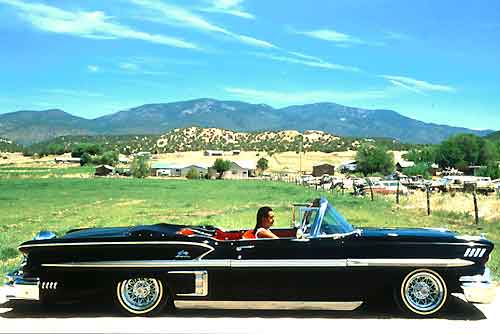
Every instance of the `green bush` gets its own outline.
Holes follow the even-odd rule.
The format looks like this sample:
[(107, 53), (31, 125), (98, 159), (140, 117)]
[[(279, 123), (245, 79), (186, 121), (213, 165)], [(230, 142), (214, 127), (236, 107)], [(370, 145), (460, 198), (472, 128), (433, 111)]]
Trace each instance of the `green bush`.
[(186, 178), (189, 179), (199, 179), (201, 178), (200, 174), (197, 169), (193, 168), (191, 168), (186, 175)]
[(389, 174), (393, 171), (394, 167), (394, 158), (393, 154), (388, 152), (384, 147), (380, 146), (376, 146), (369, 144), (362, 144), (357, 151), (356, 158), (358, 169), (365, 176), (369, 174), (377, 173), (381, 173), (385, 175)]
[(138, 178), (145, 178), (150, 175), (151, 170), (149, 160), (146, 156), (142, 155), (140, 156), (136, 156), (133, 160), (131, 164), (131, 173), (133, 177)]

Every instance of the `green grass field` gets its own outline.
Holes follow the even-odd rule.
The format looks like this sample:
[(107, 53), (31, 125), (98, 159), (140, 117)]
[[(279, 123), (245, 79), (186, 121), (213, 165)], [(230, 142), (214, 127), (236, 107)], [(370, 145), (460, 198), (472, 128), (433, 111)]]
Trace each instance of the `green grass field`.
[[(275, 212), (277, 226), (289, 226), (291, 221), (291, 204), (307, 201), (322, 194), (327, 196), (350, 222), (357, 227), (369, 226), (392, 227), (445, 227), (462, 233), (476, 235), (483, 232), (498, 245), (500, 238), (499, 221), (482, 222), (479, 226), (474, 225), (473, 220), (467, 216), (435, 212), (429, 218), (420, 212), (399, 208), (391, 201), (378, 198), (374, 201), (338, 193), (328, 194), (291, 184), (252, 180), (245, 181), (203, 180), (198, 181), (118, 178), (65, 178), (59, 177), (39, 178), (33, 177), (25, 178), (9, 177), (0, 177), (0, 274), (4, 275), (7, 271), (15, 267), (20, 260), (17, 247), (21, 242), (31, 239), (39, 230), (51, 230), (61, 234), (70, 229), (82, 227), (123, 226), (165, 222), (185, 224), (209, 224), (229, 228), (250, 228), (254, 226), (256, 209), (263, 205), (272, 206)], [(489, 264), (496, 279), (500, 278), (498, 250)]]

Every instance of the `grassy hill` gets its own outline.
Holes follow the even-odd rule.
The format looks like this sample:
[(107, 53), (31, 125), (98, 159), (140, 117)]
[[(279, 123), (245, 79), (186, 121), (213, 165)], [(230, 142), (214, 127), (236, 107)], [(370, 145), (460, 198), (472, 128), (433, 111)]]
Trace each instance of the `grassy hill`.
[(411, 144), (404, 144), (392, 139), (380, 138), (361, 138), (341, 137), (320, 131), (306, 131), (302, 133), (292, 130), (283, 131), (239, 132), (216, 128), (190, 127), (172, 130), (162, 135), (128, 135), (70, 136), (64, 136), (30, 146), (29, 150), (33, 152), (40, 152), (53, 145), (63, 145), (68, 152), (76, 145), (82, 143), (93, 143), (100, 144), (106, 150), (112, 150), (127, 154), (143, 151), (148, 151), (154, 153), (165, 153), (207, 150), (207, 149), (227, 151), (237, 149), (244, 151), (263, 151), (272, 153), (290, 151), (307, 151), (336, 152), (354, 150), (362, 143), (367, 142), (384, 145), (392, 150), (404, 150), (416, 146)]
[(497, 132), (494, 132), (486, 136), (485, 137), (485, 138), (495, 141), (500, 141), (500, 131), (495, 131)]

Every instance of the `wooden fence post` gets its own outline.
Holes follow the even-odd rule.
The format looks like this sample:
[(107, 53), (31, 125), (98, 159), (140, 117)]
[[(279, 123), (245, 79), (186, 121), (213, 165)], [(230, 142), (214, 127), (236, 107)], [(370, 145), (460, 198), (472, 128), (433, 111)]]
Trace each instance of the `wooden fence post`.
[(374, 196), (372, 186), (371, 180), (368, 177), (366, 180), (368, 184), (370, 191), (371, 197), (371, 201), (374, 201)]
[(430, 200), (430, 188), (427, 184), (426, 189), (427, 205), (427, 215), (431, 215)]
[(398, 180), (397, 187), (396, 198), (396, 202), (399, 206), (399, 195), (400, 185), (400, 181)]
[(477, 199), (476, 190), (476, 186), (474, 186), (472, 194), (473, 194), (474, 209), (475, 213), (475, 223), (476, 225), (479, 224), (478, 208)]

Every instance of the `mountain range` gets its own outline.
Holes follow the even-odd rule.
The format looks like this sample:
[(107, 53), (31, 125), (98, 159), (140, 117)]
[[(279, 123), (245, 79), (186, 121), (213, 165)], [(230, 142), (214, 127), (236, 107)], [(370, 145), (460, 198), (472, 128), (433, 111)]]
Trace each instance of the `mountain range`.
[(222, 101), (204, 98), (193, 100), (168, 103), (148, 104), (93, 119), (78, 117), (58, 109), (39, 111), (22, 111), (0, 114), (0, 136), (25, 145), (65, 135), (95, 135), (162, 134), (172, 129), (194, 126), (229, 129), (237, 131), (290, 130), (304, 131), (309, 130), (318, 130), (341, 136), (362, 137), (379, 137), (392, 138), (409, 143), (437, 143), (454, 134), (467, 133), (484, 136), (494, 132), (490, 130), (477, 130), (423, 122), (402, 115), (392, 110), (378, 109), (374, 110), (355, 108), (332, 103), (319, 103), (291, 106), (279, 109), (263, 104), (252, 104), (239, 101)]

